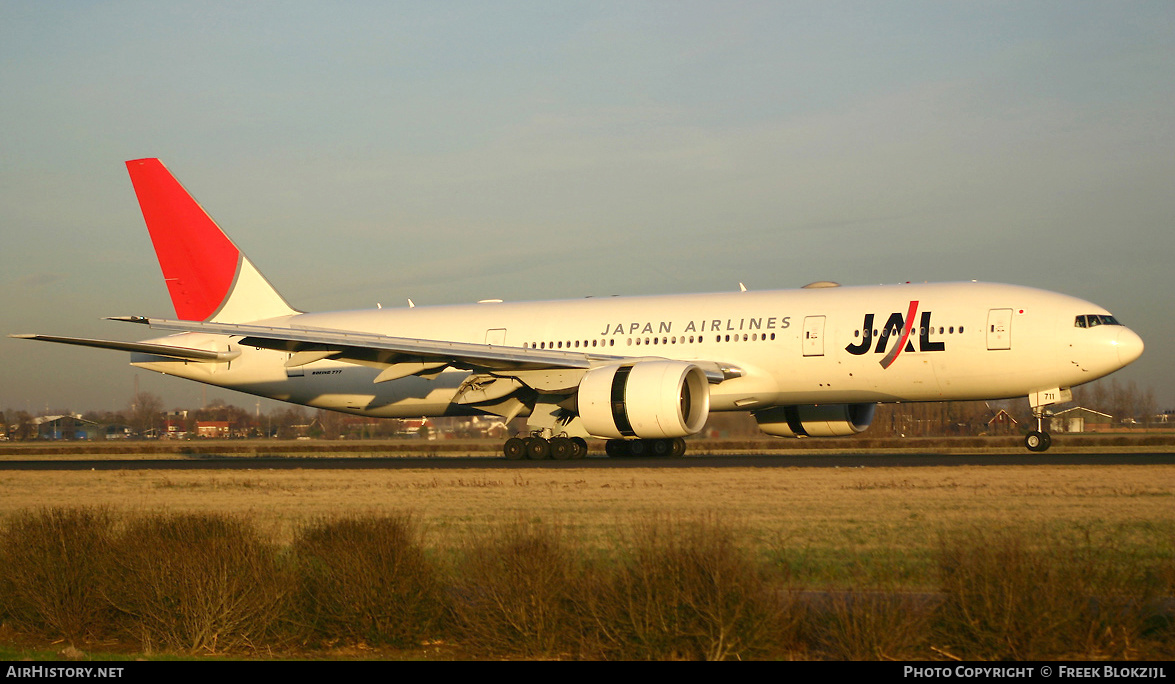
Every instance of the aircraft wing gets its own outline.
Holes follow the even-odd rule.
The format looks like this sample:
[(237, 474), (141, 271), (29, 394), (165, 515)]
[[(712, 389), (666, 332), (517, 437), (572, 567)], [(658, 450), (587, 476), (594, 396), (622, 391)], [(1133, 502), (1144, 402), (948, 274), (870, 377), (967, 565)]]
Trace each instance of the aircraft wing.
[(93, 339), (32, 334), (12, 334), (11, 338), (36, 340), (138, 353), (142, 353), (188, 361), (205, 362), (227, 362), (240, 355), (240, 352), (222, 352), (149, 343), (136, 343)]
[[(474, 371), (495, 371), (502, 372), (557, 369), (582, 370), (632, 359), (628, 357), (580, 351), (523, 348), (472, 343), (395, 337), (372, 333), (308, 327), (280, 327), (131, 317), (111, 319), (147, 325), (153, 329), (180, 332), (200, 332), (241, 337), (238, 344), (293, 353), (287, 366), (298, 366), (325, 358), (373, 366), (389, 366), (402, 363), (422, 363), (438, 368), (448, 365)], [(711, 384), (742, 375), (740, 371), (717, 362), (695, 362), (705, 373)]]

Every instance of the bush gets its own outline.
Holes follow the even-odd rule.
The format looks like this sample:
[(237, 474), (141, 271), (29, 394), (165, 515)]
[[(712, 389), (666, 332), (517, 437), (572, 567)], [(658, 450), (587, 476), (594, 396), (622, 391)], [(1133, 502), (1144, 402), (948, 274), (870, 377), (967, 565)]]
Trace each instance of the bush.
[(271, 633), (281, 617), (288, 584), (273, 547), (261, 540), (252, 525), (238, 518), (212, 514), (158, 515), (132, 520), (117, 543), (119, 572), (111, 593), (112, 602), (129, 618), (131, 634), (140, 638), (146, 651), (157, 648), (193, 652), (214, 652), (250, 646)]
[(0, 531), (0, 615), (12, 621), (14, 626), (51, 638), (62, 637), (72, 642), (103, 636), (113, 629), (113, 612), (105, 599), (106, 581), (110, 574), (113, 521), (108, 510), (100, 508), (54, 508), (18, 512), (6, 521)]
[(779, 647), (778, 619), (783, 609), (779, 596), (767, 583), (761, 571), (736, 544), (734, 530), (711, 519), (678, 522), (655, 520), (639, 525), (630, 544), (629, 555), (617, 566), (613, 580), (594, 594), (592, 608), (608, 656), (629, 659), (672, 659), (717, 660), (760, 657)]
[(313, 638), (348, 638), (374, 644), (415, 646), (428, 636), (443, 614), (443, 594), (436, 567), (426, 556), (417, 527), (408, 515), (388, 517), (356, 517), (321, 521), (302, 530), (294, 545), (299, 584), (298, 621)]
[(940, 580), (946, 600), (942, 610), (940, 632), (942, 639), (966, 658), (1031, 660), (1098, 655), (1122, 658), (1133, 656), (1154, 605), (1157, 586), (1137, 564), (1121, 564), (1121, 553), (1111, 553), (1088, 538), (1079, 541), (1051, 539), (1047, 534), (1018, 531), (975, 530), (941, 540), (939, 555)]
[(913, 660), (927, 657), (927, 631), (935, 606), (925, 598), (899, 592), (882, 592), (849, 591), (845, 592), (819, 592), (820, 600), (811, 599), (803, 622), (808, 639), (819, 657), (835, 660)]
[(578, 603), (588, 581), (581, 558), (567, 542), (558, 527), (520, 522), (499, 529), (487, 539), (473, 543), (465, 549), (458, 571), (457, 595), (453, 605), (453, 613), (462, 636), (479, 649), (490, 653), (535, 656), (562, 656), (585, 657), (592, 648), (590, 638), (585, 638), (585, 627)]

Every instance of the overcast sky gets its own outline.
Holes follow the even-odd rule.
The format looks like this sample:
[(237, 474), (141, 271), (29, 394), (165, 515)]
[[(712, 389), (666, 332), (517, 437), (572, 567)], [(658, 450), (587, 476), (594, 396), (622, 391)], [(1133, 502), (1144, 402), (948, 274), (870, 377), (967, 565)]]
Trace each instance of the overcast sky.
[[(854, 284), (975, 279), (1029, 285), (1071, 294), (1104, 305), (1146, 340), (1144, 358), (1114, 377), (1153, 388), (1163, 408), (1175, 408), (1175, 237), (1175, 2), (1153, 2), (605, 2), (149, 2), (4, 2), (0, 4), (0, 331), (133, 339), (138, 332), (102, 316), (173, 314), (123, 162), (159, 156), (291, 303), (305, 311), (427, 304), (605, 295), (789, 288), (824, 279)], [(136, 381), (172, 406), (194, 407), (216, 396), (251, 408), (252, 398), (130, 368), (125, 354), (0, 338), (0, 409), (124, 409)]]

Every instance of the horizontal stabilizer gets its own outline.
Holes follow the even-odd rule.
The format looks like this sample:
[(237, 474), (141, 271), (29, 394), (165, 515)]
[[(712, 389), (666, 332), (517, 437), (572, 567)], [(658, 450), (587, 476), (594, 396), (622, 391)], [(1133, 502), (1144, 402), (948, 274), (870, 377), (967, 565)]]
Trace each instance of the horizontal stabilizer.
[(29, 339), (136, 353), (143, 353), (189, 361), (213, 363), (230, 361), (240, 355), (240, 351), (222, 352), (149, 343), (139, 343), (31, 334), (15, 334), (8, 337), (20, 339)]

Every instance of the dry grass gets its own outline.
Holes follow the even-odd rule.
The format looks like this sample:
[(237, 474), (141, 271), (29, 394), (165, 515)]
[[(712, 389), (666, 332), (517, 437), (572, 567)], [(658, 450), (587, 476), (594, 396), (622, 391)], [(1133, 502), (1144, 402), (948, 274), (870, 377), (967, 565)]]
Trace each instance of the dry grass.
[(981, 526), (1007, 530), (1029, 524), (1052, 533), (1115, 538), (1121, 551), (1170, 558), (1175, 540), (1175, 466), (1054, 466), (813, 469), (798, 468), (490, 470), (298, 471), (160, 471), (0, 472), (0, 520), (20, 511), (45, 506), (108, 506), (120, 512), (223, 513), (247, 516), (275, 542), (289, 545), (302, 525), (330, 516), (410, 512), (441, 549), (458, 549), (463, 540), (523, 519), (558, 524), (570, 540), (602, 551), (615, 548), (626, 522), (656, 515), (685, 518), (714, 514), (747, 530), (749, 550), (772, 561), (799, 584), (818, 578), (832, 585), (855, 587), (880, 583), (930, 587), (934, 582), (934, 554), (941, 534)]

